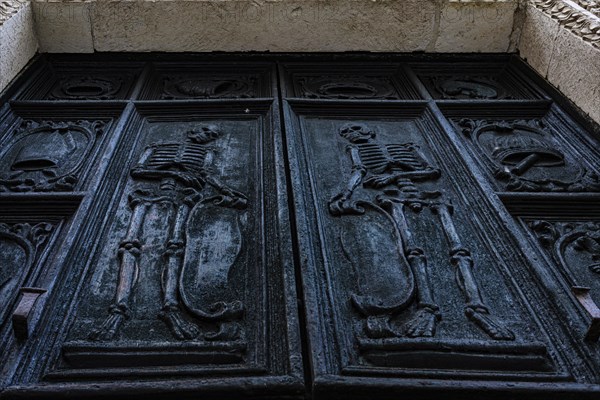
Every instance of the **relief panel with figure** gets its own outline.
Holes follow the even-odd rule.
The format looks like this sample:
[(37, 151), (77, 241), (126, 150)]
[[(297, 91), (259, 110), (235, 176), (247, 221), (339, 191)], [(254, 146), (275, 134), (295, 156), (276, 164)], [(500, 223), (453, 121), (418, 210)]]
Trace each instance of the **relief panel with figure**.
[(266, 278), (263, 259), (266, 245), (260, 233), (265, 226), (261, 209), (264, 199), (259, 188), (263, 181), (262, 161), (254, 157), (262, 146), (261, 124), (257, 119), (246, 118), (239, 120), (200, 120), (193, 122), (170, 122), (154, 121), (144, 123), (135, 150), (134, 163), (129, 166), (108, 235), (103, 239), (102, 250), (95, 256), (89, 290), (83, 299), (74, 324), (63, 347), (63, 360), (56, 374), (71, 368), (106, 368), (125, 366), (142, 369), (151, 366), (185, 365), (198, 368), (209, 365), (230, 365), (234, 368), (261, 368), (264, 362), (262, 330), (267, 322), (264, 307)]
[[(417, 107), (404, 110), (400, 107), (384, 117), (381, 111), (371, 108), (353, 119), (332, 116), (340, 110), (331, 105), (318, 109), (298, 104), (298, 122), (293, 125), (293, 149), (301, 149), (297, 169), (304, 172), (295, 176), (295, 189), (303, 193), (301, 205), (311, 212), (300, 217), (300, 224), (310, 222), (306, 229), (318, 236), (320, 241), (300, 241), (301, 250), (310, 263), (304, 266), (304, 284), (308, 288), (315, 284), (321, 291), (305, 289), (321, 313), (332, 313), (335, 327), (309, 333), (318, 337), (328, 331), (340, 345), (337, 363), (345, 375), (419, 376), (427, 371), (442, 376), (469, 376), (473, 373), (493, 379), (499, 373), (517, 379), (530, 379), (534, 376), (558, 377), (567, 374), (550, 341), (512, 282), (511, 270), (519, 267), (498, 257), (494, 249), (502, 239), (492, 234), (494, 226), (470, 207), (480, 195), (474, 186), (461, 185), (462, 191), (470, 191), (470, 203), (457, 194), (456, 166), (437, 150), (441, 144), (433, 126)], [(331, 110), (331, 117), (322, 109)]]

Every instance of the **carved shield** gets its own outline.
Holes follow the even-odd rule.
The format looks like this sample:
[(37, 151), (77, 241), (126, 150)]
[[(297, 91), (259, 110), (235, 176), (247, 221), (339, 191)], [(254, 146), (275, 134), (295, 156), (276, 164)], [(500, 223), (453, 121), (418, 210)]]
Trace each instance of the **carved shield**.
[(210, 202), (203, 202), (197, 204), (190, 213), (186, 231), (186, 248), (181, 276), (180, 289), (182, 300), (190, 312), (201, 319), (216, 320), (223, 320), (235, 318), (241, 313), (241, 305), (230, 287), (229, 276), (242, 249), (242, 233), (240, 227), (239, 215), (240, 211), (215, 205)]
[(356, 216), (344, 216), (341, 232), (342, 247), (346, 257), (351, 264), (356, 275), (358, 284), (358, 293), (353, 294), (352, 299), (354, 304), (359, 311), (366, 316), (391, 313), (400, 311), (410, 302), (414, 293), (414, 278), (410, 266), (405, 258), (401, 236), (392, 217), (382, 209), (372, 204), (361, 204), (365, 209), (365, 214)]

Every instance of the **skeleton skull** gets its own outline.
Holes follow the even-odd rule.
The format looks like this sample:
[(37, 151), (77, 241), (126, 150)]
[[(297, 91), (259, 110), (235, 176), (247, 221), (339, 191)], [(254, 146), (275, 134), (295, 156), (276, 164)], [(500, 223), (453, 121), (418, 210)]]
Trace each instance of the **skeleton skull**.
[(195, 143), (204, 144), (208, 143), (218, 138), (221, 134), (217, 127), (214, 125), (207, 125), (200, 128), (196, 128), (191, 130), (187, 132), (188, 138), (195, 142)]
[(369, 127), (365, 125), (349, 124), (344, 124), (340, 129), (339, 134), (343, 137), (348, 140), (352, 143), (363, 143), (367, 142), (371, 139), (375, 138), (376, 134)]

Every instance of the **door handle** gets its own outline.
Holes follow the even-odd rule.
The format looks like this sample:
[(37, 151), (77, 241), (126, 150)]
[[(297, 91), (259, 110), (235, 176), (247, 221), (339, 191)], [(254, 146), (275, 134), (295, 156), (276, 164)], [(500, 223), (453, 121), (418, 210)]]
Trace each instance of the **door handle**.
[(29, 332), (29, 319), (32, 311), (39, 297), (47, 291), (46, 289), (30, 287), (22, 287), (20, 291), (22, 295), (17, 307), (12, 316), (13, 330), (16, 337), (22, 340), (28, 338)]
[(583, 340), (595, 342), (600, 338), (600, 309), (590, 295), (590, 288), (588, 287), (574, 286), (571, 288), (573, 293), (579, 302), (586, 310), (592, 318), (592, 320)]

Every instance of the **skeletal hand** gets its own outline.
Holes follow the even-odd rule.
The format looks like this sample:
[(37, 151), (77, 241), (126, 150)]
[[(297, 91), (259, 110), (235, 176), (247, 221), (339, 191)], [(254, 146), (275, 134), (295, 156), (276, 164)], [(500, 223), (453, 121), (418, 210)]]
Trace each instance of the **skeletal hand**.
[(338, 216), (344, 214), (363, 214), (364, 210), (362, 207), (358, 206), (356, 202), (350, 200), (351, 193), (345, 192), (341, 192), (331, 198), (328, 204), (329, 206), (329, 210), (332, 215)]
[(396, 178), (396, 175), (375, 175), (370, 177), (364, 181), (364, 185), (368, 187), (379, 188), (384, 187), (393, 183)]
[(219, 199), (215, 204), (240, 209), (246, 209), (248, 200), (246, 196), (242, 193), (227, 187), (222, 186), (219, 191), (221, 195), (221, 199)]

